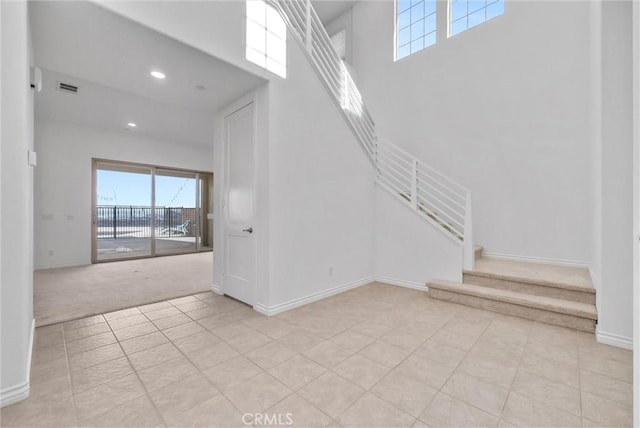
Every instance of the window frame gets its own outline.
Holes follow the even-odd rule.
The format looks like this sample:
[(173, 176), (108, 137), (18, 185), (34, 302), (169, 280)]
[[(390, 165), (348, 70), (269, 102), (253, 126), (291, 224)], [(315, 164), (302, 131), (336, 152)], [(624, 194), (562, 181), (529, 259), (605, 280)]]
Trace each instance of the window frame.
[[(286, 78), (287, 74), (287, 63), (288, 51), (287, 34), (288, 30), (284, 21), (275, 8), (263, 0), (245, 0), (245, 18), (244, 22), (245, 44), (245, 59), (253, 64), (262, 68), (282, 78)], [(250, 44), (249, 29), (253, 25), (263, 33), (264, 41), (263, 49)], [(249, 14), (249, 2), (261, 3), (264, 10), (264, 24)], [(269, 40), (276, 40), (283, 45), (283, 58), (277, 58), (269, 54), (273, 52), (273, 44), (270, 50)], [(269, 10), (281, 20), (279, 24), (283, 34), (278, 34), (274, 29), (269, 27)], [(258, 56), (262, 56), (262, 61), (257, 61)], [(249, 54), (250, 52), (256, 56), (252, 58)]]
[[(400, 0), (394, 0), (394, 62), (407, 58), (436, 44), (437, 43), (438, 13), (438, 0), (421, 0), (412, 5), (411, 0), (407, 0), (409, 7), (400, 12)], [(400, 14), (407, 11), (411, 11), (413, 7), (417, 6), (417, 3), (423, 3), (423, 12), (420, 18), (413, 22), (411, 18), (412, 12), (409, 12), (409, 22), (407, 26), (399, 28)], [(420, 36), (412, 40), (411, 31), (411, 27), (422, 20), (423, 29)], [(409, 29), (409, 42), (405, 43), (401, 46), (399, 44), (400, 31)], [(412, 51), (411, 44), (422, 38), (422, 46), (414, 51)], [(409, 46), (409, 52), (402, 56), (399, 56), (401, 47)], [(425, 29), (427, 21), (433, 19), (433, 27), (430, 27), (428, 33)], [(428, 13), (427, 4), (433, 5), (433, 10)], [(432, 37), (433, 41), (427, 42), (427, 37)]]
[[(484, 6), (469, 13), (469, 0), (465, 0), (466, 6), (466, 14), (454, 21), (453, 18), (453, 3), (460, 0), (447, 0), (447, 38), (450, 38), (462, 33), (505, 14), (505, 0), (484, 0)], [(481, 10), (484, 11), (484, 17), (483, 21), (477, 23), (469, 26), (469, 16), (475, 14)], [(498, 5), (496, 4), (501, 4), (502, 8), (501, 12), (488, 18), (487, 14), (489, 6)], [(454, 33), (453, 30), (454, 23), (464, 19), (466, 22), (466, 27)]]

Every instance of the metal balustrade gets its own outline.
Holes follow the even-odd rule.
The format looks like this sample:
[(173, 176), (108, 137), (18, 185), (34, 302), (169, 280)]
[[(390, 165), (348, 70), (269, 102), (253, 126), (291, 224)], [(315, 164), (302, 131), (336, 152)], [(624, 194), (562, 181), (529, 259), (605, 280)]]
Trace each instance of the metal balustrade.
[(382, 139), (377, 135), (374, 122), (365, 106), (361, 95), (352, 77), (333, 46), (329, 36), (309, 0), (265, 0), (268, 4), (278, 11), (335, 103), (377, 172), (377, 183), (403, 203), (432, 224), (454, 242), (463, 246), (464, 262), (464, 269), (473, 269), (474, 259), (471, 213), (471, 200), (470, 191), (391, 142)]
[(152, 228), (155, 224), (155, 236), (159, 238), (172, 237), (195, 237), (196, 208), (172, 207), (155, 207), (155, 217), (152, 219), (153, 208), (148, 206), (112, 206), (98, 205), (96, 211), (97, 239), (106, 239), (150, 238), (152, 234)]

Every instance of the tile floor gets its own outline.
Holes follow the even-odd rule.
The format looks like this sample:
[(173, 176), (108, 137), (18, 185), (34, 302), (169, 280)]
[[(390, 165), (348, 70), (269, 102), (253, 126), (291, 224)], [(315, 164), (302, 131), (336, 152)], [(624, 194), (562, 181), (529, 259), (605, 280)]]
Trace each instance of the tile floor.
[(99, 426), (120, 427), (201, 426), (240, 427), (249, 425), (390, 427), (489, 426), (511, 427), (632, 426), (632, 352), (596, 343), (592, 335), (429, 299), (425, 293), (386, 285), (372, 284), (271, 318), (263, 317), (241, 303), (209, 292), (36, 329), (30, 399), (1, 409), (2, 426)]

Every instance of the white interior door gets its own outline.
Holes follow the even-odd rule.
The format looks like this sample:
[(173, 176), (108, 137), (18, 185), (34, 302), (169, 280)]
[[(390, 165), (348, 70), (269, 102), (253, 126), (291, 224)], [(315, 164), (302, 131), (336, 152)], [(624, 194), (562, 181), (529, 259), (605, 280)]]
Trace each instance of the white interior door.
[(225, 118), (225, 132), (226, 136), (225, 147), (224, 208), (225, 217), (224, 228), (224, 293), (248, 304), (253, 304), (256, 264), (255, 240), (253, 227), (254, 213), (254, 131), (253, 104), (249, 104)]

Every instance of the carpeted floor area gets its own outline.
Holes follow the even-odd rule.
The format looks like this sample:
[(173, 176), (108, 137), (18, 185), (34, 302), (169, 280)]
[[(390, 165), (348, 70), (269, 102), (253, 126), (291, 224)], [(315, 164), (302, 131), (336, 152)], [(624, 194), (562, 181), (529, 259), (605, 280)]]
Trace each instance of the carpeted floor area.
[(36, 326), (42, 326), (155, 302), (210, 290), (213, 282), (213, 259), (212, 252), (97, 264), (78, 267), (39, 270), (34, 273), (34, 316), (36, 320)]

